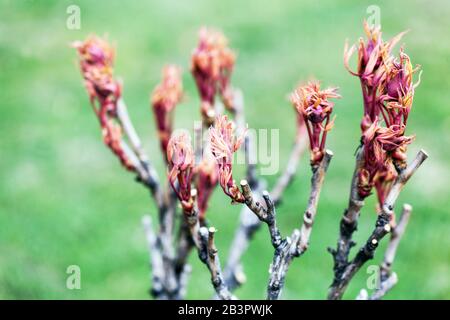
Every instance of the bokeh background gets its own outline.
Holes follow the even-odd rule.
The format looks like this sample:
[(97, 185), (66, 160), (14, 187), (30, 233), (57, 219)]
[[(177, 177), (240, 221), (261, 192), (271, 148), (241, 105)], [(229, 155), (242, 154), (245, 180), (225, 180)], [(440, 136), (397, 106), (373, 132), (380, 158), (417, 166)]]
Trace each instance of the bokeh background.
[[(69, 44), (92, 33), (107, 35), (117, 46), (116, 74), (124, 79), (124, 95), (132, 118), (154, 163), (164, 175), (148, 96), (159, 80), (161, 67), (170, 61), (183, 66), (186, 100), (177, 108), (176, 127), (190, 128), (199, 115), (196, 91), (188, 70), (191, 50), (196, 46), (198, 28), (205, 25), (222, 29), (239, 55), (232, 82), (244, 90), (249, 126), (255, 128), (280, 129), (280, 164), (284, 168), (295, 131), (293, 111), (285, 97), (298, 81), (316, 77), (326, 85), (338, 85), (344, 98), (336, 103), (336, 124), (327, 144), (335, 153), (323, 190), (309, 252), (294, 262), (289, 272), (283, 298), (324, 299), (332, 277), (332, 258), (326, 251), (326, 246), (335, 246), (341, 214), (346, 205), (355, 149), (358, 143), (362, 101), (358, 80), (345, 71), (342, 61), (343, 46), (346, 38), (353, 42), (363, 35), (362, 24), (368, 5), (380, 5), (384, 37), (388, 38), (406, 29), (411, 30), (403, 40), (413, 63), (421, 64), (424, 70), (421, 84), (417, 91), (407, 133), (417, 136), (409, 152), (411, 158), (421, 147), (428, 151), (430, 158), (408, 184), (398, 202), (398, 207), (406, 201), (415, 207), (394, 266), (400, 280), (387, 299), (450, 299), (449, 179), (450, 79), (450, 3), (446, 1), (296, 1), (134, 1), (11, 1), (0, 0), (0, 299), (75, 299), (106, 298), (147, 299), (150, 280), (148, 253), (140, 221), (143, 214), (156, 212), (147, 191), (133, 179), (103, 145), (97, 121), (91, 111), (76, 62), (76, 54)], [(272, 252), (265, 227), (257, 235), (243, 261), (249, 280), (236, 294), (241, 298), (264, 298)], [(295, 181), (278, 210), (281, 229), (285, 235), (299, 224), (309, 188), (310, 170), (305, 156)], [(231, 237), (238, 222), (239, 207), (230, 206), (222, 193), (216, 189), (208, 219), (219, 229), (217, 240), (222, 260), (226, 259)], [(209, 298), (212, 293), (208, 272), (192, 254), (193, 273), (188, 290), (188, 298)], [(375, 221), (375, 200), (372, 196), (364, 209), (356, 239), (360, 245), (365, 240)], [(66, 267), (75, 264), (81, 267), (81, 290), (66, 290)], [(81, 30), (66, 29), (67, 6), (77, 4), (81, 10)], [(351, 284), (345, 298), (353, 299), (366, 282), (367, 276), (364, 267)], [(379, 250), (373, 263), (380, 262), (383, 250)], [(277, 176), (269, 176), (269, 183), (273, 183)]]

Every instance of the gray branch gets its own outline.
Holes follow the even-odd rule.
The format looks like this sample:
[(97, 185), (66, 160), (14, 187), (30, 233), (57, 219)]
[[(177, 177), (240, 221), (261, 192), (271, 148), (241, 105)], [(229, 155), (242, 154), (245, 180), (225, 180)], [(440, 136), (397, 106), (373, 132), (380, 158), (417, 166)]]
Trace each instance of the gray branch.
[(386, 279), (382, 282), (380, 283), (380, 287), (370, 296), (366, 289), (361, 289), (356, 299), (357, 300), (380, 300), (396, 285), (398, 281), (398, 277), (396, 273), (392, 271), (392, 274)]
[(303, 222), (302, 226), (300, 230), (300, 238), (298, 244), (298, 255), (302, 254), (307, 250), (314, 220), (317, 213), (317, 208), (320, 194), (327, 170), (333, 154), (330, 150), (326, 150), (325, 154), (323, 159), (317, 167), (312, 167), (313, 175), (311, 181), (311, 190), (307, 208), (304, 214), (303, 218)]
[(192, 188), (191, 195), (194, 205), (192, 210), (184, 212), (185, 221), (191, 236), (192, 242), (198, 253), (199, 258), (207, 267), (211, 275), (211, 281), (218, 297), (222, 300), (227, 300), (236, 299), (229, 290), (223, 278), (217, 250), (214, 243), (214, 235), (217, 229), (213, 228), (200, 227), (198, 216), (198, 211), (196, 204), (197, 190)]
[(290, 237), (283, 239), (277, 226), (275, 205), (268, 192), (264, 191), (262, 195), (265, 206), (255, 199), (249, 184), (246, 180), (241, 180), (241, 189), (247, 206), (258, 218), (268, 226), (272, 244), (275, 249), (273, 260), (270, 269), (270, 277), (268, 287), (268, 299), (278, 299), (284, 286), (285, 277), (289, 266), (293, 259), (301, 255), (306, 250), (314, 219), (316, 214), (318, 201), (321, 189), (328, 166), (333, 154), (331, 151), (327, 150), (323, 159), (319, 165), (312, 167), (313, 173), (311, 181), (311, 190), (309, 200), (301, 230), (295, 229)]
[[(397, 224), (392, 230), (390, 240), (386, 249), (383, 262), (380, 267), (379, 288), (376, 289), (374, 293), (370, 296), (366, 293), (366, 300), (380, 300), (395, 286), (398, 281), (398, 277), (396, 273), (392, 271), (392, 267), (399, 244), (404, 234), (412, 212), (412, 206), (404, 203), (402, 213)], [(363, 298), (364, 296), (363, 289), (360, 294)]]
[(163, 289), (168, 298), (174, 298), (177, 293), (179, 285), (175, 276), (175, 271), (173, 265), (173, 257), (174, 255), (172, 238), (175, 212), (176, 210), (176, 200), (172, 191), (168, 188), (165, 193), (161, 188), (158, 175), (155, 169), (148, 159), (143, 149), (141, 141), (135, 129), (129, 116), (126, 104), (120, 99), (117, 105), (117, 118), (124, 132), (128, 142), (122, 141), (123, 148), (133, 162), (138, 176), (137, 180), (143, 183), (150, 191), (155, 201), (158, 208), (159, 222), (159, 231), (156, 237), (156, 244), (161, 254), (163, 262), (164, 270)]
[[(249, 207), (245, 206), (241, 209), (240, 222), (233, 239), (224, 273), (225, 280), (230, 290), (233, 290), (245, 282), (246, 278), (243, 268), (240, 261), (242, 256), (247, 249), (250, 241), (261, 225), (261, 220), (252, 211)], [(276, 182), (275, 186), (272, 190), (272, 199), (276, 206), (280, 202), (282, 194), (292, 181), (297, 170), (299, 159), (303, 153), (307, 146), (307, 142), (305, 130), (299, 130), (294, 144), (285, 170)], [(263, 190), (266, 188), (266, 182), (257, 176), (256, 169), (256, 160), (254, 157), (254, 144), (250, 135), (246, 135), (244, 143), (246, 166), (246, 178), (248, 185), (254, 192), (257, 198), (261, 198)], [(234, 114), (237, 127), (239, 132), (243, 132), (246, 127), (243, 96), (240, 90), (235, 89), (234, 99)]]
[(403, 207), (402, 213), (396, 225), (392, 230), (390, 240), (385, 252), (384, 260), (381, 267), (382, 274), (381, 272), (382, 278), (388, 275), (391, 271), (392, 265), (395, 259), (395, 258), (399, 244), (406, 230), (406, 228), (409, 222), (412, 211), (412, 206), (408, 204), (404, 204)]
[(199, 233), (201, 240), (201, 246), (199, 249), (199, 255), (201, 260), (205, 263), (209, 270), (211, 275), (211, 281), (214, 288), (219, 299), (224, 300), (236, 300), (236, 297), (232, 295), (227, 286), (223, 278), (217, 249), (214, 242), (214, 236), (217, 230), (213, 227), (208, 228), (204, 227), (199, 228)]
[(247, 280), (241, 264), (241, 259), (255, 233), (261, 227), (261, 222), (255, 214), (247, 207), (243, 205), (240, 215), (240, 222), (233, 239), (230, 248), (227, 263), (224, 270), (224, 275), (225, 281), (230, 290), (232, 291), (241, 285)]
[(151, 292), (152, 296), (156, 299), (168, 299), (164, 287), (164, 277), (165, 273), (163, 261), (161, 252), (160, 247), (157, 242), (157, 237), (153, 229), (151, 217), (150, 215), (145, 215), (142, 220), (143, 225), (145, 234), (147, 241), (152, 272), (152, 284), (153, 284)]
[(341, 299), (349, 283), (354, 276), (365, 262), (372, 259), (380, 241), (385, 235), (391, 231), (390, 221), (393, 215), (393, 211), (395, 204), (400, 192), (403, 187), (426, 159), (428, 156), (425, 151), (422, 150), (418, 152), (415, 158), (404, 170), (400, 172), (398, 176), (394, 182), (382, 207), (376, 222), (375, 228), (366, 243), (359, 251), (352, 261), (347, 264), (342, 274), (339, 278), (335, 278), (329, 291), (328, 298), (334, 300)]
[(276, 212), (274, 204), (268, 192), (263, 190), (262, 196), (265, 203), (265, 207), (261, 205), (259, 201), (256, 201), (249, 184), (246, 180), (242, 180), (240, 183), (243, 195), (245, 199), (245, 203), (250, 210), (257, 216), (259, 220), (266, 223), (269, 229), (272, 245), (276, 248), (281, 244), (282, 238), (276, 223)]
[(300, 231), (296, 228), (292, 233), (291, 237), (281, 241), (279, 245), (275, 247), (275, 251), (273, 261), (270, 268), (270, 276), (268, 288), (268, 300), (274, 300), (279, 299), (285, 282), (285, 278), (289, 267), (293, 259), (302, 255), (307, 249), (309, 244), (309, 240), (317, 210), (318, 201), (326, 173), (333, 154), (330, 150), (326, 150), (324, 157), (318, 166), (312, 166), (313, 173), (311, 181), (311, 189), (308, 204), (304, 214), (303, 222)]
[(268, 300), (277, 300), (280, 296), (285, 283), (285, 278), (289, 267), (293, 259), (298, 256), (297, 251), (298, 244), (300, 237), (300, 231), (297, 229), (295, 229), (290, 237), (288, 237), (282, 241), (280, 245), (275, 249), (275, 251), (272, 263), (270, 266), (269, 271), (270, 276), (267, 290), (267, 296)]
[(160, 187), (158, 174), (151, 163), (149, 161), (143, 150), (141, 141), (129, 117), (127, 108), (122, 98), (118, 100), (117, 107), (117, 117), (126, 136), (134, 153), (139, 161), (136, 167), (138, 172), (138, 179), (142, 182), (150, 189), (159, 207), (162, 207), (163, 195)]
[(351, 248), (356, 244), (352, 239), (353, 234), (356, 230), (361, 209), (364, 205), (364, 198), (359, 195), (358, 188), (359, 179), (358, 176), (360, 169), (364, 166), (363, 156), (365, 147), (361, 146), (358, 151), (356, 157), (356, 162), (351, 184), (348, 208), (345, 210), (340, 222), (340, 232), (336, 250), (328, 247), (328, 251), (332, 254), (334, 261), (334, 279), (340, 279), (344, 270), (347, 265)]

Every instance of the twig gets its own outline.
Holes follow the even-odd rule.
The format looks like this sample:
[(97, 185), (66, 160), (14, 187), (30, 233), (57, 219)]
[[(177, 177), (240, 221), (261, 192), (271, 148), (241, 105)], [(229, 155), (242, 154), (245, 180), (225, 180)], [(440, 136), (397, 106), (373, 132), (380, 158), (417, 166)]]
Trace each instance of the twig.
[[(223, 300), (236, 299), (230, 292), (226, 284), (223, 279), (217, 251), (214, 244), (214, 233), (216, 232), (215, 228), (210, 228), (209, 230), (205, 227), (200, 227), (198, 216), (198, 210), (196, 204), (197, 190), (192, 188), (191, 195), (193, 205), (192, 209), (184, 212), (185, 222), (191, 236), (192, 242), (197, 250), (200, 259), (208, 268), (211, 274), (211, 281), (218, 297)], [(190, 250), (191, 246), (189, 246), (186, 257)], [(181, 265), (185, 266), (185, 263)]]
[(177, 294), (179, 299), (184, 299), (186, 293), (188, 281), (192, 270), (191, 266), (187, 264), (185, 264), (182, 270), (179, 275), (178, 282), (178, 290)]
[(348, 258), (352, 247), (356, 244), (352, 239), (352, 235), (356, 230), (361, 209), (364, 205), (364, 198), (358, 194), (358, 184), (359, 182), (358, 175), (364, 164), (363, 157), (364, 151), (362, 145), (358, 151), (356, 157), (356, 162), (351, 184), (348, 208), (345, 210), (340, 222), (340, 233), (336, 249), (328, 248), (328, 251), (332, 254), (334, 261), (334, 278), (339, 279), (344, 271), (345, 268), (348, 264)]
[(384, 203), (377, 219), (375, 228), (364, 246), (359, 251), (353, 260), (347, 264), (341, 277), (334, 280), (332, 285), (329, 291), (328, 298), (333, 300), (337, 299), (341, 299), (350, 281), (357, 272), (366, 261), (372, 259), (380, 241), (385, 235), (391, 231), (390, 223), (393, 213), (394, 206), (400, 191), (407, 182), (425, 160), (428, 156), (425, 151), (420, 150), (413, 161), (402, 171), (400, 173), (394, 182)]
[(117, 106), (117, 117), (126, 136), (131, 147), (124, 142), (124, 149), (134, 161), (138, 175), (138, 180), (149, 188), (158, 208), (159, 216), (159, 225), (160, 229), (156, 237), (156, 243), (161, 253), (164, 267), (164, 277), (163, 286), (169, 299), (172, 295), (177, 291), (177, 283), (173, 266), (173, 253), (172, 234), (174, 222), (174, 217), (176, 209), (175, 206), (176, 201), (170, 189), (165, 193), (161, 189), (157, 172), (149, 161), (143, 150), (141, 141), (132, 123), (128, 113), (127, 107), (122, 99), (119, 99)]
[(250, 241), (255, 233), (260, 227), (261, 223), (257, 216), (247, 207), (243, 206), (241, 211), (239, 224), (230, 247), (227, 263), (224, 270), (224, 278), (228, 288), (232, 291), (241, 285), (247, 280), (241, 264), (241, 257), (247, 249)]
[(241, 180), (241, 185), (242, 193), (245, 199), (245, 203), (250, 210), (262, 221), (267, 224), (271, 238), (272, 245), (275, 249), (273, 260), (270, 269), (270, 276), (268, 288), (268, 299), (272, 300), (278, 299), (284, 286), (285, 277), (289, 266), (293, 258), (300, 256), (306, 250), (309, 237), (316, 212), (320, 192), (328, 166), (332, 156), (332, 152), (327, 150), (320, 164), (313, 168), (313, 175), (311, 183), (311, 191), (309, 201), (301, 231), (295, 229), (290, 237), (283, 239), (276, 223), (276, 216), (275, 205), (268, 192), (264, 191), (262, 195), (265, 203), (265, 207), (260, 204), (260, 202), (256, 201), (247, 180)]
[(296, 229), (292, 233), (291, 237), (281, 241), (280, 245), (275, 248), (274, 258), (270, 268), (270, 278), (268, 288), (268, 300), (274, 300), (279, 299), (282, 290), (284, 286), (285, 278), (290, 264), (294, 258), (302, 255), (308, 248), (309, 239), (316, 214), (319, 197), (326, 173), (333, 154), (330, 150), (326, 150), (324, 157), (318, 166), (312, 167), (313, 173), (311, 181), (311, 190), (307, 208), (304, 215), (303, 223), (300, 230)]
[(197, 235), (200, 241), (197, 248), (199, 257), (202, 262), (207, 266), (210, 272), (211, 276), (211, 282), (215, 290), (217, 297), (222, 300), (234, 300), (237, 298), (232, 295), (223, 279), (222, 273), (221, 269), (217, 250), (214, 243), (214, 234), (216, 231), (216, 229), (212, 227), (208, 229), (207, 227), (201, 227), (198, 231)]
[[(240, 222), (233, 239), (230, 249), (226, 266), (224, 270), (224, 277), (228, 287), (231, 291), (243, 284), (247, 280), (241, 264), (241, 258), (247, 249), (252, 238), (261, 225), (261, 221), (259, 219), (247, 206), (243, 206), (240, 215)], [(257, 177), (256, 172), (255, 161), (252, 160), (253, 154), (251, 148), (252, 143), (250, 138), (246, 135), (245, 142), (245, 153), (247, 169), (246, 177), (250, 188), (254, 188), (256, 196), (260, 197), (266, 185), (266, 181)]]
[(370, 296), (366, 289), (361, 289), (361, 290), (356, 298), (356, 300), (379, 300), (383, 298), (397, 283), (398, 281), (398, 277), (396, 273), (392, 271), (392, 273), (389, 277), (379, 284), (380, 287)]
[[(240, 223), (233, 239), (224, 273), (225, 280), (230, 290), (233, 290), (245, 282), (246, 278), (240, 261), (242, 256), (247, 249), (250, 241), (255, 233), (260, 227), (261, 221), (246, 205), (241, 209), (240, 219)], [(276, 205), (280, 202), (282, 194), (292, 181), (298, 166), (299, 159), (303, 153), (307, 146), (307, 139), (304, 130), (299, 130), (294, 144), (285, 170), (276, 183), (271, 193), (274, 204)], [(246, 179), (250, 188), (254, 191), (256, 197), (262, 197), (262, 192), (266, 186), (265, 181), (257, 177), (254, 155), (252, 148), (253, 144), (250, 135), (247, 135), (244, 142), (246, 163), (247, 169)], [(239, 118), (239, 124), (240, 130), (244, 130), (245, 126), (241, 125), (246, 122), (242, 120), (243, 116), (240, 114), (235, 118)], [(240, 103), (234, 103), (237, 107), (237, 113), (241, 112)]]
[(270, 276), (267, 292), (269, 300), (276, 300), (280, 297), (282, 289), (283, 289), (286, 275), (291, 262), (297, 255), (297, 250), (298, 244), (300, 237), (300, 231), (295, 228), (291, 236), (292, 237), (288, 237), (282, 241), (279, 247), (275, 249), (273, 260), (269, 270)]
[(326, 150), (325, 154), (323, 159), (317, 167), (313, 167), (313, 175), (311, 181), (311, 188), (310, 195), (307, 207), (303, 217), (303, 222), (302, 226), (300, 230), (300, 238), (298, 244), (298, 255), (302, 254), (307, 250), (314, 220), (317, 213), (317, 208), (320, 194), (327, 170), (333, 154), (330, 150)]
[[(240, 215), (240, 222), (233, 239), (229, 252), (227, 263), (224, 272), (224, 278), (230, 290), (233, 290), (245, 282), (246, 278), (240, 261), (242, 256), (248, 248), (250, 240), (251, 240), (256, 232), (260, 228), (261, 222), (257, 216), (246, 206), (243, 206)], [(257, 178), (255, 171), (255, 166), (247, 160), (247, 175), (249, 188), (255, 188), (255, 194), (259, 197), (266, 185), (265, 181)], [(246, 145), (248, 145), (249, 141), (246, 136)], [(248, 159), (248, 152), (246, 152), (246, 159)]]
[(250, 186), (248, 181), (244, 179), (245, 180), (241, 180), (240, 184), (242, 191), (242, 193), (245, 199), (245, 203), (250, 210), (262, 221), (266, 221), (264, 220), (267, 219), (267, 209), (262, 206), (259, 201), (256, 201), (254, 197)]
[(231, 293), (228, 289), (226, 284), (223, 279), (222, 274), (220, 263), (218, 255), (218, 251), (215, 245), (214, 240), (214, 235), (217, 230), (213, 227), (207, 228), (202, 226), (199, 231), (200, 238), (202, 239), (202, 244), (199, 252), (200, 258), (207, 266), (210, 272), (211, 276), (211, 281), (218, 297), (222, 300), (234, 300), (236, 299)]
[(184, 212), (185, 220), (189, 229), (192, 240), (194, 244), (197, 248), (201, 248), (201, 241), (199, 232), (200, 226), (200, 224), (198, 216), (198, 211), (196, 206), (197, 200), (196, 201), (197, 195), (197, 190), (192, 188), (191, 192), (191, 196), (194, 208), (192, 210)]
[(158, 208), (159, 216), (159, 222), (160, 230), (157, 236), (157, 242), (162, 248), (162, 253), (165, 270), (165, 287), (168, 292), (176, 291), (177, 285), (173, 268), (173, 251), (172, 236), (173, 230), (176, 200), (174, 199), (172, 190), (168, 188), (165, 193), (161, 189), (157, 172), (149, 161), (143, 150), (141, 141), (134, 127), (128, 114), (127, 107), (122, 99), (119, 99), (117, 106), (117, 117), (126, 135), (131, 146), (131, 149), (138, 160), (138, 166), (136, 166), (139, 176), (139, 180), (145, 184), (150, 190), (154, 198)]
[(371, 300), (379, 300), (385, 296), (396, 284), (398, 282), (398, 278), (396, 273), (392, 271), (392, 265), (395, 259), (396, 253), (400, 242), (404, 234), (412, 212), (412, 206), (404, 203), (402, 213), (396, 226), (392, 230), (390, 240), (386, 249), (383, 262), (380, 266), (379, 286), (369, 298), (368, 293), (366, 299)]
[(401, 191), (405, 185), (412, 176), (422, 164), (428, 157), (428, 154), (424, 150), (420, 150), (416, 156), (410, 164), (401, 172), (396, 180), (393, 185), (386, 199), (382, 209), (385, 212), (391, 213), (394, 208), (395, 203)]
[(187, 264), (187, 260), (193, 246), (193, 243), (187, 223), (185, 219), (180, 223), (180, 228), (178, 237), (178, 241), (177, 254), (174, 262), (177, 279), (183, 273), (184, 268)]
[[(247, 249), (250, 241), (255, 233), (261, 225), (261, 221), (252, 213), (248, 207), (244, 206), (241, 210), (240, 217), (240, 222), (233, 239), (229, 252), (227, 263), (224, 272), (224, 278), (229, 290), (233, 290), (245, 282), (246, 278), (243, 268), (240, 261), (242, 256)], [(250, 188), (253, 188), (259, 197), (266, 184), (264, 180), (259, 178), (256, 172), (256, 160), (254, 156), (254, 143), (250, 135), (245, 135), (244, 146), (246, 170), (246, 178), (249, 184)], [(234, 94), (233, 111), (237, 127), (239, 134), (246, 130), (243, 94), (239, 89), (235, 89)]]
[(272, 244), (274, 248), (278, 248), (282, 242), (282, 238), (276, 223), (276, 212), (274, 204), (268, 192), (263, 190), (262, 196), (265, 202), (266, 207), (263, 207), (260, 202), (256, 201), (247, 180), (242, 180), (240, 183), (243, 195), (245, 199), (245, 203), (250, 210), (259, 218), (259, 220), (266, 223), (269, 229)]
[(152, 165), (143, 151), (141, 142), (139, 137), (129, 117), (126, 105), (122, 99), (119, 99), (117, 106), (117, 116), (120, 123), (130, 143), (132, 149), (138, 159), (140, 164), (138, 168), (140, 174), (139, 178), (145, 185), (149, 187), (159, 207), (162, 206), (163, 196), (160, 187), (158, 175), (156, 171)]
[[(193, 247), (193, 242), (190, 229), (192, 227), (199, 228), (199, 225), (195, 225), (197, 221), (197, 217), (188, 217), (181, 222), (179, 227), (177, 252), (173, 262), (175, 271), (175, 276), (178, 282), (178, 295), (180, 299), (183, 299), (186, 284), (191, 268), (187, 263), (188, 259)], [(203, 153), (203, 148), (202, 123), (196, 122), (194, 125), (194, 135), (195, 143), (194, 147), (195, 163), (197, 165), (202, 161)], [(169, 187), (175, 198), (172, 203), (176, 203), (176, 196), (172, 188)], [(193, 225), (189, 226), (188, 221), (192, 221)], [(196, 190), (193, 190), (193, 194), (196, 198)], [(198, 232), (193, 231), (195, 235)]]
[(412, 211), (412, 206), (408, 204), (404, 204), (403, 207), (402, 213), (396, 226), (392, 230), (390, 240), (385, 252), (384, 260), (381, 266), (381, 279), (386, 278), (391, 272), (392, 265), (395, 259), (396, 253), (400, 242), (405, 232), (407, 226), (409, 222)]
[(168, 298), (165, 292), (164, 287), (164, 278), (165, 272), (161, 253), (160, 248), (157, 243), (157, 238), (154, 232), (150, 215), (146, 215), (142, 218), (142, 222), (147, 241), (149, 253), (152, 272), (152, 287), (151, 292), (152, 296), (156, 299), (166, 299)]

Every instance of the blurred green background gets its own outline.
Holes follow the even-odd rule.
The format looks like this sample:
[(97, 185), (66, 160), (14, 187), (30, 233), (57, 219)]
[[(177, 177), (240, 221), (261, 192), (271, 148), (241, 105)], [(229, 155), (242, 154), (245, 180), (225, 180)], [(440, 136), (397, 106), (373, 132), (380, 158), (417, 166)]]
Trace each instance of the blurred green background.
[[(362, 24), (368, 5), (379, 4), (385, 40), (406, 29), (411, 30), (403, 40), (413, 62), (423, 65), (422, 84), (417, 90), (408, 130), (418, 136), (409, 151), (411, 158), (421, 147), (428, 151), (430, 158), (408, 184), (396, 206), (409, 201), (414, 207), (412, 219), (400, 247), (394, 269), (399, 275), (399, 283), (386, 299), (450, 299), (449, 179), (450, 79), (450, 3), (446, 1), (300, 1), (158, 1), (0, 1), (0, 6), (0, 242), (0, 299), (75, 299), (104, 298), (147, 299), (150, 280), (147, 249), (140, 221), (143, 214), (156, 211), (145, 189), (120, 167), (118, 162), (103, 145), (97, 121), (91, 111), (76, 62), (76, 54), (69, 44), (92, 33), (107, 35), (117, 46), (116, 74), (124, 79), (124, 95), (132, 118), (154, 163), (164, 173), (149, 102), (149, 94), (160, 78), (160, 69), (165, 63), (174, 62), (183, 66), (187, 99), (177, 108), (176, 127), (192, 128), (192, 121), (199, 118), (198, 99), (193, 82), (188, 72), (191, 51), (197, 43), (197, 30), (204, 25), (221, 28), (239, 54), (232, 82), (244, 90), (248, 124), (254, 128), (280, 129), (280, 164), (284, 167), (295, 131), (293, 110), (285, 98), (297, 82), (314, 76), (327, 85), (339, 85), (343, 98), (336, 103), (336, 123), (327, 144), (336, 153), (326, 178), (309, 251), (290, 267), (283, 298), (323, 299), (332, 280), (332, 258), (326, 251), (326, 246), (335, 246), (339, 220), (348, 198), (348, 189), (353, 168), (353, 154), (358, 143), (362, 101), (358, 80), (345, 71), (341, 60), (345, 38), (354, 43), (363, 33)], [(243, 261), (249, 281), (235, 293), (241, 298), (264, 298), (272, 252), (265, 227), (257, 235)], [(281, 230), (286, 234), (299, 224), (309, 188), (310, 170), (305, 156), (295, 181), (284, 196), (286, 200), (278, 209)], [(208, 219), (219, 229), (217, 241), (223, 264), (238, 220), (239, 208), (230, 206), (222, 193), (216, 189)], [(212, 291), (208, 274), (194, 254), (191, 260), (193, 271), (187, 298), (210, 298)], [(365, 240), (375, 221), (375, 202), (372, 196), (364, 209), (356, 239), (359, 245)], [(75, 264), (81, 267), (81, 290), (66, 290), (66, 267)], [(81, 8), (81, 30), (66, 29), (67, 8), (72, 3)], [(365, 285), (367, 275), (364, 267), (351, 284), (345, 297), (352, 300)], [(379, 263), (383, 250), (379, 250), (373, 263)], [(276, 175), (267, 178), (273, 184)]]

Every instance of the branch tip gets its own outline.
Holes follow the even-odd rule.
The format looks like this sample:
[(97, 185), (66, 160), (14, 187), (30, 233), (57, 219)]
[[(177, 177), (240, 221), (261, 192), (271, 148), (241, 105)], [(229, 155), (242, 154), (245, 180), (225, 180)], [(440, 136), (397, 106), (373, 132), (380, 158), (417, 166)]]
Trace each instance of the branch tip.
[(241, 187), (245, 187), (248, 186), (248, 181), (246, 179), (242, 179), (240, 182)]
[(413, 208), (412, 209), (412, 205), (405, 203), (403, 206), (403, 211), (406, 212), (411, 212)]
[(211, 234), (211, 233), (213, 234), (218, 231), (217, 230), (215, 227), (210, 227), (208, 230), (209, 233)]
[(216, 114), (214, 110), (213, 109), (209, 109), (206, 114), (208, 118), (215, 118)]
[(420, 155), (422, 155), (420, 156), (424, 158), (424, 160), (429, 157), (428, 153), (423, 149), (422, 148), (419, 152)]

